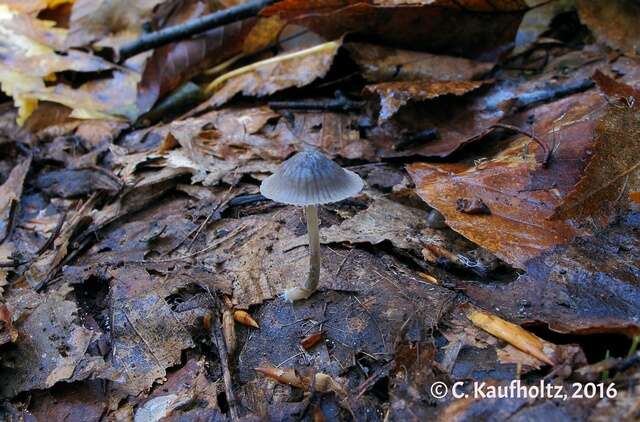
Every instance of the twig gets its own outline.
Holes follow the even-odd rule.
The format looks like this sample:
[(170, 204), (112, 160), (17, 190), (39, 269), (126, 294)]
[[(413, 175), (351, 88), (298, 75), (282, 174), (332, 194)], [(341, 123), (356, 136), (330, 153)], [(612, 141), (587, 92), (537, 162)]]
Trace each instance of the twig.
[(234, 186), (235, 185), (231, 185), (227, 191), (222, 199), (214, 208), (208, 215), (202, 224), (198, 228), (193, 238), (187, 247), (187, 251), (190, 251), (194, 243), (200, 234), (203, 228), (207, 226), (210, 220), (216, 212), (218, 212), (222, 206), (228, 203), (228, 197), (230, 193)]
[[(218, 312), (214, 312), (211, 319), (211, 326), (210, 333), (213, 341), (217, 349), (222, 369), (225, 388), (226, 397), (229, 408), (230, 417), (233, 422), (239, 420), (239, 416), (236, 403), (235, 394), (234, 395), (231, 373), (229, 367), (229, 358), (220, 321), (218, 317)], [(215, 301), (217, 302), (215, 309), (216, 311), (220, 309), (219, 299)]]
[(253, 0), (246, 3), (219, 11), (187, 22), (183, 24), (176, 25), (157, 31), (143, 34), (140, 38), (124, 45), (119, 51), (119, 62), (122, 63), (127, 59), (142, 52), (174, 42), (186, 39), (192, 36), (209, 30), (218, 27), (254, 16), (263, 8), (275, 2), (275, 0)]
[(500, 128), (510, 130), (521, 134), (526, 136), (530, 138), (539, 145), (542, 149), (544, 153), (544, 158), (542, 163), (543, 167), (547, 167), (549, 163), (551, 156), (551, 151), (547, 145), (538, 137), (534, 134), (516, 126), (498, 123), (491, 126), (491, 128)]
[(39, 248), (34, 257), (40, 256), (43, 253), (53, 244), (55, 240), (59, 235), (63, 226), (64, 222), (65, 222), (67, 213), (65, 211), (61, 217), (54, 230), (52, 234), (43, 245)]
[(11, 202), (7, 223), (6, 230), (4, 235), (0, 241), (0, 245), (6, 241), (6, 240), (10, 239), (12, 235), (16, 225), (17, 215), (17, 210), (19, 203), (17, 199), (12, 199)]
[(394, 145), (393, 148), (396, 151), (401, 151), (406, 149), (410, 147), (419, 142), (427, 142), (439, 138), (439, 132), (437, 128), (429, 128), (418, 132), (412, 133)]
[(585, 91), (591, 88), (595, 85), (594, 81), (590, 79), (584, 79), (557, 86), (552, 86), (527, 92), (519, 96), (515, 105), (516, 110), (521, 110), (532, 106), (538, 104), (554, 100), (573, 94)]
[(368, 378), (358, 387), (353, 398), (354, 402), (355, 401), (359, 400), (362, 395), (375, 385), (377, 381), (384, 377), (388, 375), (391, 368), (395, 365), (395, 361), (392, 360), (380, 367)]
[(269, 107), (276, 110), (283, 109), (309, 111), (334, 111), (343, 112), (356, 111), (362, 109), (366, 105), (364, 101), (351, 100), (339, 91), (336, 91), (335, 98), (329, 99), (322, 99), (318, 100), (314, 99), (307, 99), (295, 101), (272, 101), (268, 102)]

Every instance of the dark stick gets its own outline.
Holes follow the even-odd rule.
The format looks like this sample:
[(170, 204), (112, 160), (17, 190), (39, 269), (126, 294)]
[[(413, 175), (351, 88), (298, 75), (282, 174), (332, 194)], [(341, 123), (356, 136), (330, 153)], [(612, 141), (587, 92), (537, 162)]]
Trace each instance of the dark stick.
[(220, 360), (220, 364), (222, 368), (226, 397), (229, 408), (230, 417), (232, 421), (238, 421), (239, 417), (236, 405), (235, 395), (233, 391), (233, 387), (231, 375), (229, 368), (229, 359), (220, 320), (218, 318), (220, 306), (216, 306), (211, 315), (210, 322), (211, 322), (210, 333), (213, 341), (217, 349)]
[(32, 262), (35, 258), (45, 252), (53, 243), (60, 233), (67, 214), (63, 214), (58, 223), (52, 234), (42, 246), (37, 251), (32, 259), (25, 261), (4, 262), (0, 262), (0, 268), (13, 268), (25, 264)]
[(539, 89), (524, 93), (519, 96), (515, 105), (516, 110), (521, 110), (532, 106), (538, 104), (547, 102), (568, 96), (576, 93), (583, 92), (593, 87), (596, 84), (590, 79), (583, 79), (581, 80), (573, 81), (563, 85), (551, 86), (545, 88)]
[(365, 105), (364, 101), (358, 101), (350, 99), (338, 92), (337, 91), (335, 99), (322, 99), (318, 100), (312, 99), (308, 99), (296, 101), (269, 101), (268, 106), (276, 110), (281, 109), (309, 111), (336, 111), (341, 112), (356, 111), (362, 109)]
[(66, 218), (66, 211), (60, 219), (53, 233), (47, 240), (38, 250), (35, 255), (36, 257), (40, 255), (46, 251), (53, 243), (60, 233), (63, 225)]
[(438, 138), (439, 132), (437, 128), (429, 128), (418, 132), (412, 133), (408, 135), (393, 146), (394, 151), (401, 151), (406, 149), (418, 143), (427, 142)]
[(194, 35), (237, 21), (254, 16), (263, 8), (275, 2), (275, 0), (253, 0), (246, 3), (194, 19), (183, 24), (176, 25), (153, 32), (144, 34), (136, 40), (126, 44), (119, 50), (119, 62), (122, 63), (127, 59), (142, 52), (174, 42), (186, 39)]
[(14, 198), (11, 202), (7, 224), (6, 230), (4, 235), (0, 241), (0, 244), (4, 243), (7, 240), (11, 238), (17, 222), (17, 210), (19, 202)]

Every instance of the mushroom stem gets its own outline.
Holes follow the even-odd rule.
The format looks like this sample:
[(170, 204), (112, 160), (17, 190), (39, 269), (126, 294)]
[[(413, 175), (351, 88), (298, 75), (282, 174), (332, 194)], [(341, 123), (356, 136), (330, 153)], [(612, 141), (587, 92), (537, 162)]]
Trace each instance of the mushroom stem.
[(320, 248), (319, 229), (318, 212), (317, 205), (306, 205), (305, 209), (307, 225), (309, 241), (310, 263), (310, 267), (308, 277), (306, 282), (304, 288), (310, 292), (316, 291), (319, 283), (320, 267)]

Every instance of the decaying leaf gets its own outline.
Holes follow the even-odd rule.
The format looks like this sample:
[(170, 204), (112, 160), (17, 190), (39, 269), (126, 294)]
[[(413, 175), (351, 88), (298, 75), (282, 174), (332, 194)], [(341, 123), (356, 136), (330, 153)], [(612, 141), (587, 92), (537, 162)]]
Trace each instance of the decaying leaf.
[[(242, 52), (250, 36), (256, 37), (253, 42), (257, 43), (269, 37), (270, 31), (265, 34), (259, 33), (255, 19), (247, 19), (239, 22), (235, 22), (208, 31), (203, 35), (155, 49), (150, 57), (146, 60), (142, 74), (142, 79), (139, 85), (137, 105), (142, 112), (149, 111), (156, 101), (172, 91), (202, 71), (233, 57), (237, 57)], [(212, 12), (213, 4), (197, 1), (191, 1), (176, 9), (166, 21), (166, 26), (173, 26), (202, 16)], [(256, 50), (247, 50), (246, 54), (252, 53)]]
[[(448, 226), (462, 234), (469, 239), (492, 252), (505, 261), (518, 267), (523, 267), (528, 259), (555, 245), (567, 242), (579, 232), (565, 221), (552, 221), (548, 219), (559, 201), (552, 193), (543, 191), (533, 192), (526, 192), (530, 164), (521, 159), (522, 149), (530, 141), (523, 139), (492, 160), (487, 162), (477, 169), (463, 165), (445, 164), (432, 165), (424, 163), (410, 165), (408, 169), (418, 188), (418, 193), (429, 205), (434, 207), (444, 215)], [(468, 214), (458, 211), (457, 203), (460, 198), (470, 198), (482, 200), (492, 212), (488, 215)]]
[(371, 85), (365, 87), (365, 93), (377, 95), (380, 99), (379, 114), (378, 118), (380, 123), (391, 118), (398, 110), (410, 101), (424, 101), (447, 95), (460, 96), (477, 89), (487, 81), (438, 81), (424, 80), (422, 81), (390, 82)]
[(135, 394), (151, 386), (156, 380), (161, 379), (167, 374), (165, 369), (179, 362), (182, 350), (193, 346), (193, 342), (189, 333), (179, 322), (170, 306), (152, 290), (153, 280), (142, 268), (131, 269), (112, 270), (113, 278), (111, 304), (112, 349), (111, 364), (126, 376), (126, 382), (122, 384), (122, 388)]
[(213, 106), (218, 106), (228, 101), (237, 94), (242, 94), (248, 96), (264, 96), (291, 87), (300, 87), (306, 85), (323, 76), (328, 72), (333, 62), (334, 57), (341, 45), (341, 41), (333, 41), (300, 51), (278, 55), (272, 58), (239, 68), (223, 75), (211, 82), (206, 89), (214, 94), (207, 104)]
[[(594, 140), (593, 135), (585, 138), (584, 133), (592, 134), (602, 115), (604, 100), (595, 93), (586, 93), (570, 97), (547, 106), (540, 106), (538, 112), (545, 117), (536, 122), (536, 133), (550, 145), (556, 142), (556, 148), (549, 168), (543, 168), (538, 160), (544, 153), (526, 137), (520, 137), (511, 142), (508, 148), (489, 160), (483, 160), (476, 165), (458, 164), (413, 164), (407, 167), (418, 187), (418, 194), (428, 203), (444, 215), (450, 227), (492, 252), (505, 261), (520, 268), (525, 268), (527, 260), (554, 246), (570, 242), (576, 236), (587, 231), (588, 227), (578, 227), (568, 221), (560, 219), (551, 220), (557, 209), (586, 171), (586, 166)], [(460, 199), (481, 200), (491, 212), (489, 215), (467, 214), (458, 211), (456, 202)]]
[[(640, 105), (640, 91), (622, 85), (617, 87), (617, 93), (623, 93), (623, 99), (617, 104), (609, 104), (594, 130), (594, 141), (589, 162), (584, 169), (584, 175), (554, 212), (552, 218), (584, 220), (590, 217), (601, 224), (608, 221), (626, 201), (625, 192), (640, 173)], [(607, 78), (600, 73), (600, 80)], [(608, 81), (611, 86), (613, 81)]]
[(105, 361), (100, 357), (85, 355), (90, 343), (97, 337), (97, 333), (82, 326), (78, 320), (78, 311), (75, 303), (64, 298), (69, 289), (41, 295), (26, 289), (12, 290), (12, 294), (7, 299), (7, 304), (15, 319), (15, 328), (19, 334), (15, 347), (3, 353), (3, 364), (0, 368), (0, 374), (5, 381), (0, 386), (0, 396), (11, 397), (20, 392), (35, 389), (45, 389), (60, 381), (71, 381), (99, 375), (107, 368)]
[(636, 56), (640, 55), (640, 28), (638, 28), (637, 22), (640, 17), (640, 6), (634, 0), (617, 0), (613, 1), (603, 0), (577, 0), (577, 7), (580, 18), (580, 20), (592, 30), (599, 41), (613, 48), (618, 49), (629, 55)]
[(142, 23), (150, 17), (154, 7), (165, 0), (143, 0), (132, 3), (125, 0), (75, 0), (72, 9), (69, 32), (65, 42), (67, 47), (89, 46), (95, 41), (100, 40), (100, 46), (117, 47), (121, 44), (134, 38), (142, 32)]
[(11, 313), (7, 307), (3, 302), (0, 306), (0, 346), (6, 343), (15, 342), (18, 336), (18, 332), (13, 326), (12, 318)]
[(479, 58), (491, 60), (503, 53), (516, 34), (522, 15), (528, 8), (526, 3), (520, 0), (492, 1), (455, 1), (441, 0), (405, 3), (352, 0), (324, 0), (311, 2), (303, 0), (286, 0), (273, 5), (262, 12), (266, 16), (276, 15), (287, 22), (305, 26), (329, 39), (335, 39), (346, 33), (353, 32), (359, 33), (383, 40), (387, 43), (413, 48), (417, 46), (428, 51), (437, 53), (445, 51), (449, 54), (465, 57)]
[[(93, 72), (113, 69), (114, 65), (93, 55), (79, 51), (71, 50), (62, 55), (57, 52), (62, 50), (66, 33), (65, 29), (53, 27), (53, 22), (39, 20), (27, 15), (21, 15), (4, 5), (0, 5), (0, 32), (2, 40), (0, 46), (4, 58), (0, 66), (0, 83), (4, 92), (13, 97), (14, 102), (19, 109), (18, 123), (23, 123), (35, 108), (40, 100), (57, 102), (74, 109), (73, 117), (103, 117), (107, 115), (132, 116), (132, 104), (135, 104), (135, 86), (139, 78), (135, 73), (122, 69), (114, 71), (113, 78), (103, 81), (92, 81), (75, 90), (61, 83), (51, 86), (44, 83), (55, 79), (55, 74), (62, 71)], [(133, 98), (123, 95), (126, 91), (133, 94)], [(119, 95), (115, 95), (111, 90), (115, 89)]]
[(412, 81), (425, 80), (450, 80), (467, 81), (481, 78), (492, 69), (494, 63), (479, 62), (467, 59), (455, 57), (430, 54), (416, 51), (397, 49), (371, 44), (357, 43), (346, 43), (345, 47), (361, 69), (365, 78), (371, 82)]
[[(0, 187), (0, 235), (3, 241), (0, 245), (0, 262), (8, 262), (12, 256), (14, 251), (14, 247), (9, 238), (10, 231), (12, 230), (11, 224), (17, 217), (15, 213), (22, 194), (25, 178), (31, 166), (31, 157), (25, 159), (13, 168), (7, 179)], [(0, 268), (0, 298), (2, 298), (3, 289), (7, 284), (7, 268)]]
[(527, 274), (507, 284), (489, 284), (484, 286), (473, 283), (465, 283), (465, 291), (468, 296), (490, 309), (500, 309), (500, 315), (519, 324), (530, 322), (545, 322), (552, 330), (564, 333), (579, 333), (614, 332), (634, 335), (640, 331), (637, 309), (640, 304), (640, 288), (637, 282), (639, 240), (637, 234), (638, 214), (630, 214), (621, 221), (594, 237), (577, 238), (568, 247), (560, 247), (549, 251), (527, 263)]

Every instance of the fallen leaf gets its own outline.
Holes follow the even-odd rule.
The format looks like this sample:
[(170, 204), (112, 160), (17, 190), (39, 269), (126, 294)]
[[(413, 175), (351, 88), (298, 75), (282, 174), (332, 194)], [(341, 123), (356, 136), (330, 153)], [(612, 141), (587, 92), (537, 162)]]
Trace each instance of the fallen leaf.
[(580, 19), (594, 34), (598, 41), (631, 56), (636, 56), (640, 55), (640, 30), (636, 24), (640, 16), (640, 6), (632, 0), (617, 0), (613, 1), (601, 0), (577, 0), (577, 8)]
[[(211, 417), (222, 417), (222, 413), (219, 407), (217, 396), (221, 385), (221, 380), (211, 381), (207, 375), (207, 364), (204, 359), (191, 358), (182, 368), (167, 375), (167, 381), (157, 386), (149, 397), (144, 399), (136, 408), (135, 415), (135, 420), (144, 421), (159, 420), (165, 418), (175, 418), (200, 419), (191, 415), (198, 415), (198, 412), (211, 412)], [(199, 403), (195, 408), (188, 404)]]
[[(505, 261), (518, 267), (522, 267), (526, 260), (555, 245), (567, 242), (578, 233), (574, 228), (563, 221), (552, 222), (548, 219), (558, 201), (551, 193), (542, 191), (533, 193), (523, 191), (527, 183), (529, 165), (524, 162), (518, 162), (524, 142), (513, 146), (503, 154), (484, 164), (481, 170), (477, 171), (472, 167), (457, 165), (433, 165), (424, 163), (408, 165), (408, 172), (416, 182), (418, 194), (431, 206), (435, 208), (445, 216), (447, 225), (467, 238), (492, 252)], [(488, 215), (465, 214), (458, 211), (457, 206), (458, 199), (473, 195), (487, 204), (492, 213)]]
[[(408, 169), (417, 186), (417, 192), (426, 202), (444, 215), (449, 226), (469, 239), (492, 252), (508, 263), (524, 269), (527, 261), (554, 246), (570, 242), (576, 236), (587, 232), (588, 228), (575, 226), (568, 221), (550, 219), (584, 173), (593, 137), (584, 134), (590, 134), (602, 115), (604, 100), (598, 95), (592, 92), (578, 95), (537, 108), (536, 116), (545, 116), (536, 122), (535, 132), (550, 145), (554, 138), (558, 146), (549, 168), (543, 168), (539, 163), (543, 151), (527, 137), (522, 136), (513, 140), (508, 147), (493, 158), (474, 164), (434, 164), (420, 163), (409, 165)], [(460, 213), (457, 209), (457, 201), (462, 198), (473, 198), (481, 200), (491, 211), (491, 215), (476, 215)]]
[(490, 309), (499, 309), (502, 316), (519, 324), (542, 322), (556, 332), (581, 334), (598, 333), (622, 333), (631, 336), (640, 332), (637, 310), (640, 305), (640, 288), (637, 282), (639, 240), (636, 233), (640, 221), (636, 212), (623, 218), (621, 222), (592, 237), (579, 237), (568, 246), (555, 248), (528, 262), (526, 268), (528, 273), (509, 283), (491, 284), (462, 283), (465, 293), (475, 301)]
[(166, 376), (166, 369), (180, 362), (182, 350), (194, 346), (192, 338), (185, 328), (178, 321), (171, 307), (153, 290), (154, 281), (144, 269), (140, 268), (124, 268), (109, 271), (113, 277), (111, 288), (111, 335), (113, 344), (111, 362), (114, 368), (126, 374), (127, 381), (120, 386), (134, 395), (149, 387), (156, 381)]
[(97, 167), (89, 168), (55, 170), (41, 173), (34, 182), (36, 186), (43, 191), (53, 196), (57, 196), (65, 198), (74, 198), (87, 195), (99, 191), (114, 195), (122, 189), (122, 182), (114, 175), (105, 170)]
[(7, 305), (16, 318), (15, 328), (20, 334), (15, 343), (15, 347), (3, 353), (3, 365), (0, 369), (0, 374), (6, 381), (0, 385), (0, 396), (11, 397), (22, 391), (48, 388), (60, 381), (70, 381), (84, 379), (90, 376), (100, 375), (106, 368), (103, 358), (89, 356), (85, 354), (89, 345), (96, 337), (96, 333), (80, 325), (77, 316), (78, 311), (75, 303), (63, 298), (69, 290), (63, 289), (59, 292), (50, 292), (45, 295), (37, 294), (29, 289), (12, 289), (11, 294), (7, 299)]
[(211, 106), (218, 106), (228, 101), (237, 94), (242, 94), (248, 96), (265, 96), (290, 87), (302, 87), (325, 75), (333, 63), (333, 59), (341, 45), (341, 41), (333, 41), (300, 51), (283, 54), (236, 69), (221, 76), (210, 83), (207, 88), (207, 92), (214, 94), (206, 103)]
[(121, 44), (138, 36), (142, 31), (142, 23), (151, 17), (153, 9), (165, 0), (143, 0), (132, 3), (126, 0), (74, 0), (70, 21), (69, 33), (65, 43), (66, 47), (75, 47), (88, 46), (99, 40), (101, 46), (117, 47)]
[(531, 2), (526, 2), (533, 8), (526, 12), (519, 27), (515, 40), (515, 46), (512, 55), (522, 54), (532, 47), (541, 35), (547, 31), (554, 18), (560, 14), (570, 12), (575, 9), (576, 0), (556, 0), (548, 2), (544, 1), (538, 2), (543, 4), (531, 4)]
[(305, 0), (289, 0), (276, 3), (262, 11), (263, 16), (271, 16), (276, 15), (289, 23), (305, 26), (328, 39), (335, 39), (347, 33), (354, 32), (370, 36), (390, 44), (414, 48), (419, 45), (421, 49), (434, 53), (441, 53), (459, 56), (492, 60), (504, 53), (515, 36), (524, 11), (528, 8), (525, 2), (519, 0), (511, 1), (456, 1), (440, 0), (402, 4), (395, 2), (383, 2), (356, 0), (322, 0), (309, 2)]
[[(145, 63), (141, 81), (138, 88), (138, 108), (144, 112), (149, 111), (159, 98), (163, 97), (196, 75), (213, 66), (238, 55), (242, 52), (247, 38), (252, 35), (257, 38), (270, 36), (267, 34), (255, 35), (256, 19), (248, 19), (212, 29), (197, 37), (156, 48)], [(176, 9), (173, 14), (166, 19), (166, 26), (173, 26), (202, 16), (214, 11), (204, 2), (198, 2), (190, 1), (185, 6)], [(247, 55), (254, 52), (247, 50)]]
[[(591, 155), (582, 177), (557, 208), (551, 218), (558, 219), (573, 219), (583, 221), (588, 218), (592, 218), (600, 225), (604, 225), (615, 215), (617, 210), (627, 203), (624, 193), (640, 173), (640, 108), (632, 104), (640, 99), (640, 91), (627, 87), (630, 95), (625, 95), (622, 103), (608, 105), (594, 130), (594, 142), (591, 148)], [(625, 92), (624, 86), (616, 86), (618, 92)], [(606, 78), (601, 73), (599, 79)], [(608, 81), (611, 86), (613, 81)], [(621, 204), (620, 199), (625, 199)]]
[[(11, 216), (12, 209), (16, 209), (14, 203), (17, 205), (20, 200), (24, 186), (24, 182), (31, 165), (31, 158), (29, 157), (13, 168), (6, 181), (0, 187), (0, 231), (3, 241), (0, 245), (0, 262), (8, 262), (12, 256), (15, 248), (9, 239), (5, 239), (11, 229), (10, 224), (12, 217), (17, 219), (17, 216)], [(0, 298), (2, 298), (4, 288), (7, 284), (8, 268), (0, 268)]]
[(0, 346), (7, 343), (11, 342), (15, 342), (18, 336), (18, 332), (13, 326), (12, 318), (11, 313), (7, 307), (3, 302), (0, 306)]
[(378, 116), (379, 124), (389, 119), (402, 107), (410, 101), (417, 101), (415, 102), (430, 100), (447, 95), (460, 96), (477, 89), (488, 82), (486, 81), (435, 81), (428, 80), (424, 81), (389, 82), (365, 86), (364, 93), (371, 95), (376, 95), (380, 98), (380, 103)]
[[(22, 124), (35, 108), (39, 100), (55, 101), (73, 108), (78, 116), (98, 115), (102, 116), (111, 112), (118, 114), (117, 107), (111, 108), (108, 101), (91, 94), (92, 89), (100, 86), (98, 82), (85, 84), (81, 89), (75, 90), (63, 84), (51, 86), (45, 85), (45, 80), (50, 81), (52, 76), (61, 71), (93, 72), (113, 69), (113, 65), (98, 57), (84, 52), (73, 50), (60, 54), (56, 51), (62, 51), (66, 30), (52, 27), (53, 22), (39, 20), (29, 16), (19, 14), (4, 5), (0, 5), (0, 33), (4, 41), (0, 41), (0, 47), (3, 51), (3, 60), (0, 66), (0, 83), (4, 92), (13, 97), (15, 105), (19, 108), (18, 122)], [(119, 84), (121, 96), (124, 82), (131, 76), (131, 72), (120, 70), (114, 73), (113, 81)], [(116, 102), (122, 108), (122, 102)]]
[(22, 13), (35, 15), (45, 9), (50, 8), (54, 8), (60, 5), (67, 3), (73, 3), (74, 0), (3, 0), (2, 3), (6, 5), (10, 8), (18, 12)]
[(467, 59), (408, 50), (397, 49), (373, 44), (357, 43), (346, 43), (345, 47), (353, 59), (357, 63), (366, 79), (371, 82), (434, 80), (444, 81), (446, 80), (467, 81), (481, 78), (493, 68), (494, 63), (479, 62)]
[(540, 360), (550, 365), (554, 365), (551, 359), (544, 354), (542, 340), (519, 326), (511, 323), (493, 315), (477, 310), (473, 310), (468, 314), (468, 318), (476, 325), (495, 336), (530, 354)]

